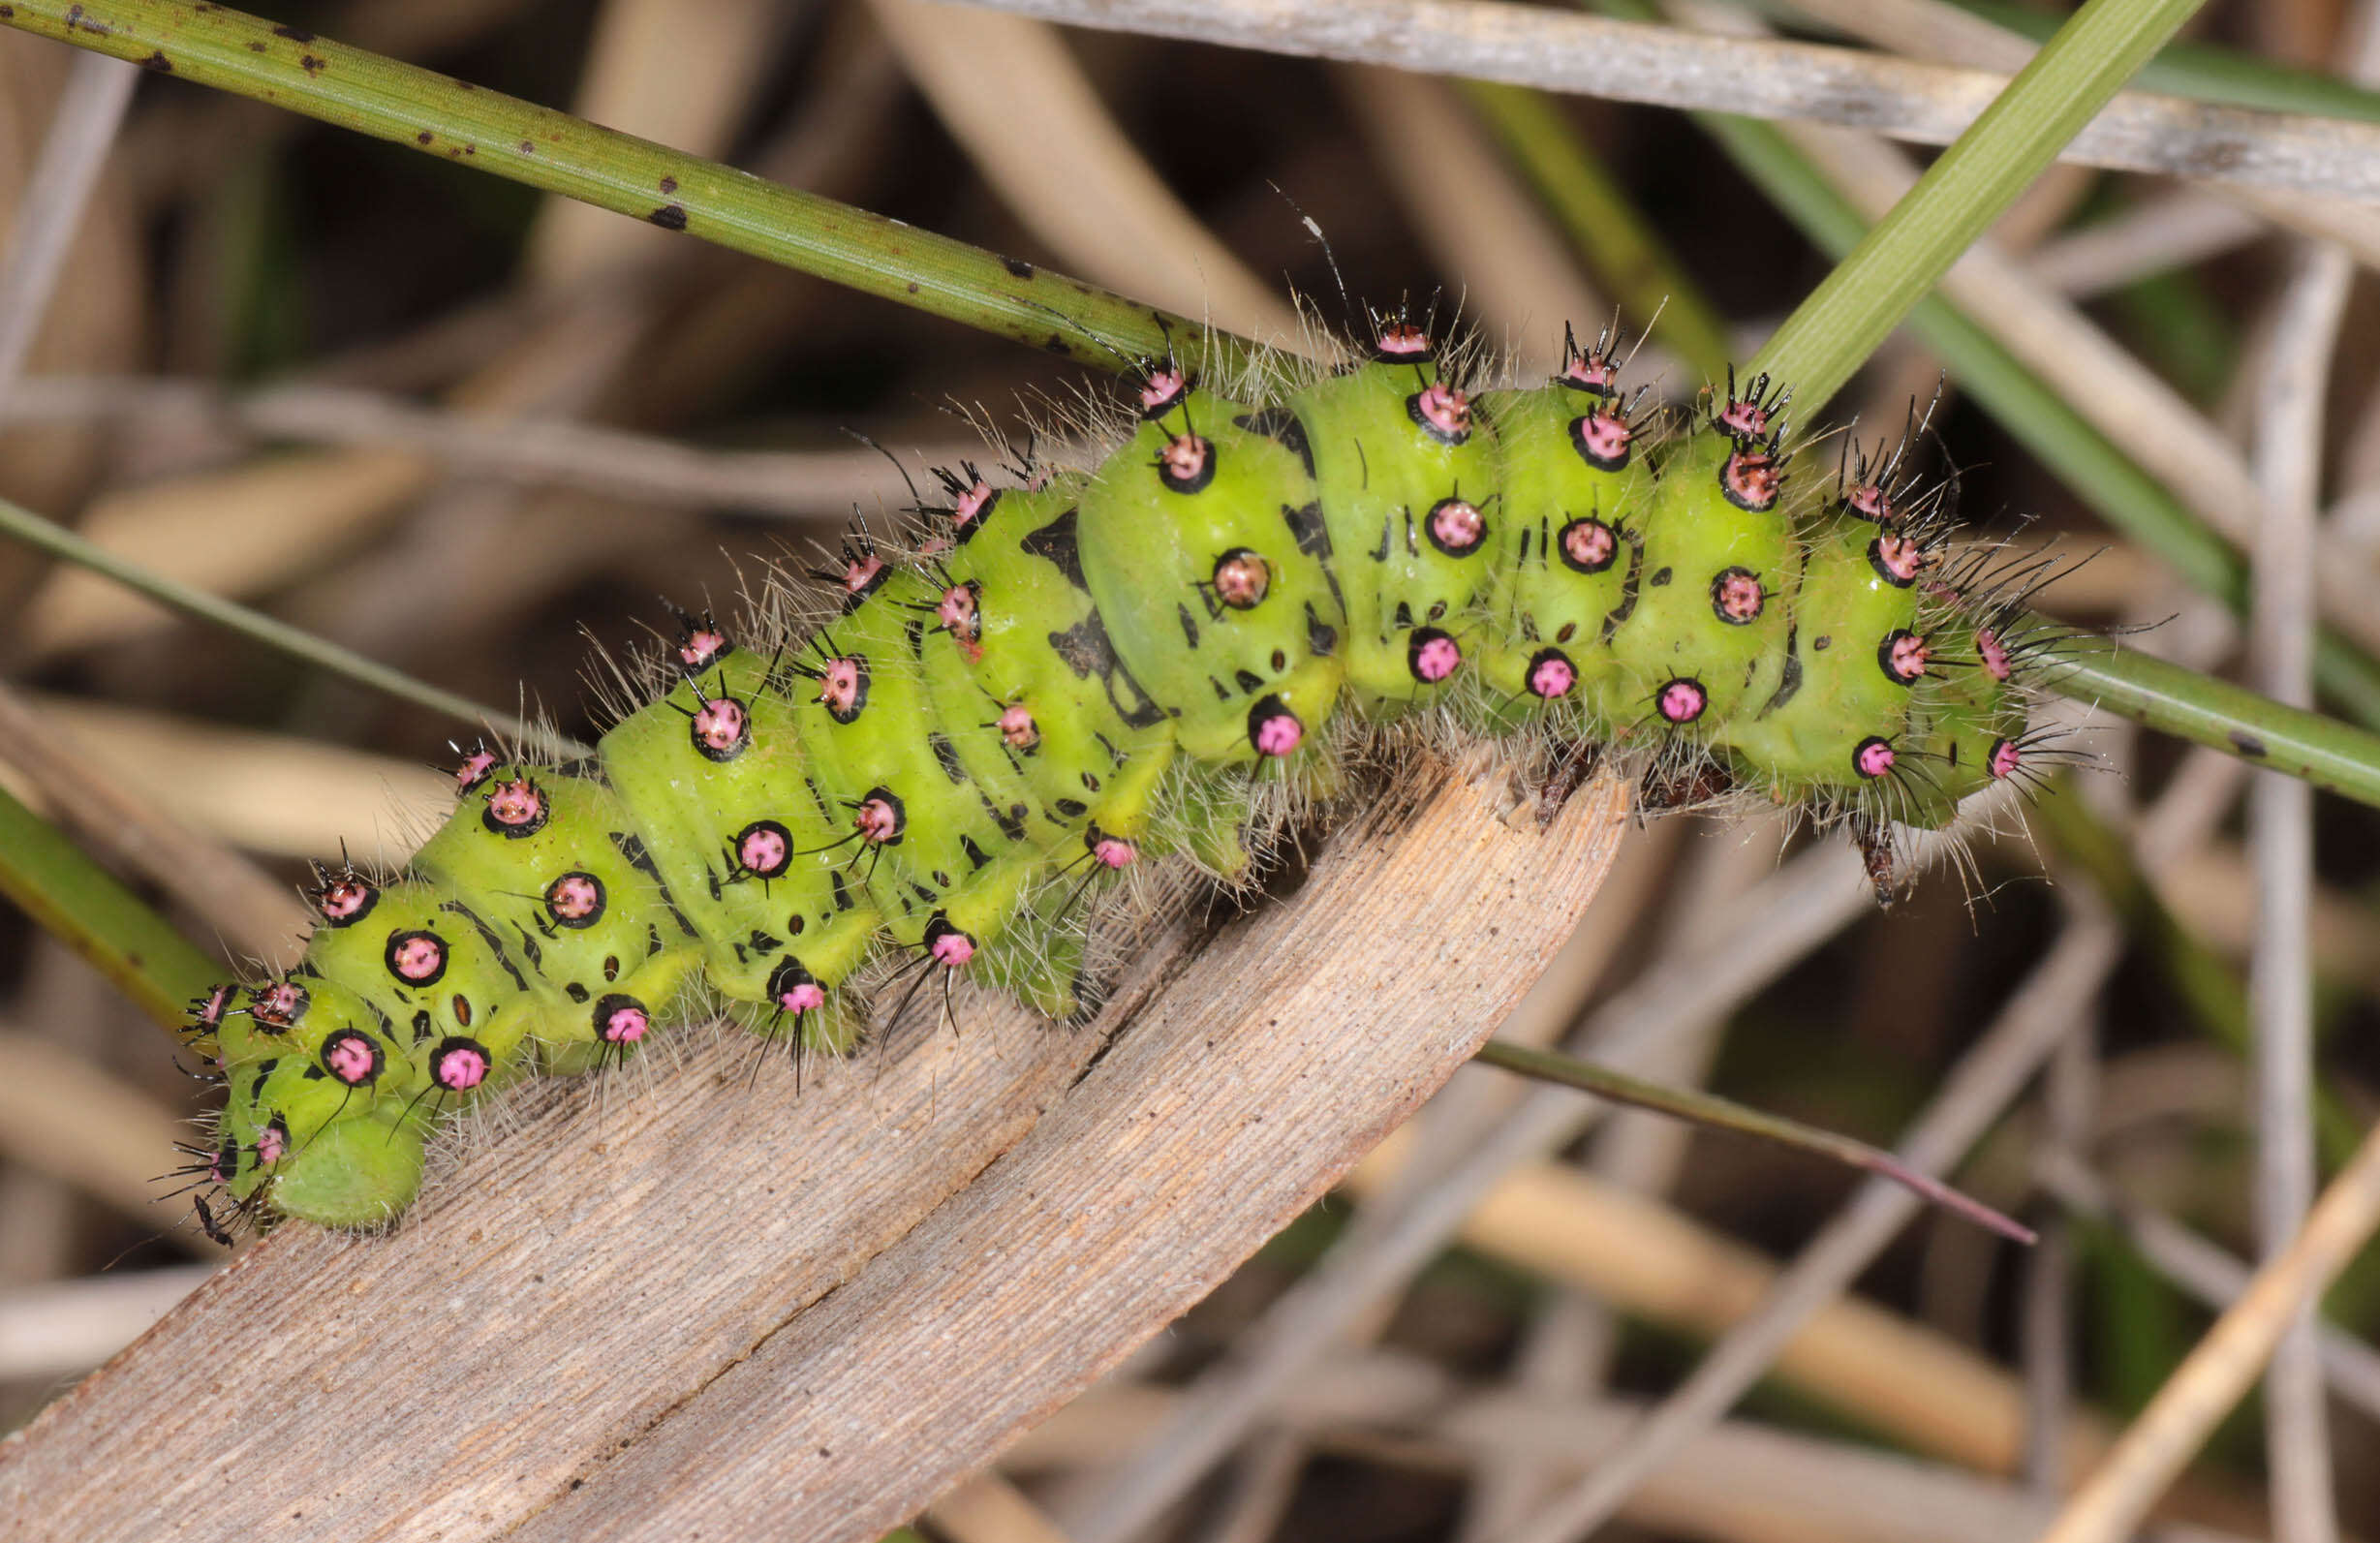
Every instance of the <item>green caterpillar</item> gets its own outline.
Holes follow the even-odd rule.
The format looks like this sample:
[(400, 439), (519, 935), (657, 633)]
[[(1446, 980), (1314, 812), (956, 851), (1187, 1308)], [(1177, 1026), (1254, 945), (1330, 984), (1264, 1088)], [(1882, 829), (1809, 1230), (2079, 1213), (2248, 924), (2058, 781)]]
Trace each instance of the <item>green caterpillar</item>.
[(794, 640), (756, 645), (690, 617), (660, 694), (603, 736), (596, 764), (555, 768), (479, 751), (460, 770), (458, 808), (392, 883), (347, 870), (321, 876), (306, 958), (284, 979), (217, 988), (195, 1006), (190, 1034), (229, 1086), (215, 1138), (192, 1151), (204, 1226), (295, 1217), (341, 1227), (386, 1223), (413, 1199), (437, 1120), (529, 1073), (592, 1069), (673, 1024), (726, 1013), (794, 1047), (848, 1048), (862, 1022), (849, 988), (874, 960), (912, 981), (974, 975), (1058, 1018), (1083, 1006), (1081, 893), (1144, 857), (1176, 850), (1227, 877), (1246, 865), (1242, 825), (1271, 787), (1328, 792), (1346, 729), (1427, 714), (1530, 747), (1552, 787), (1592, 749), (1644, 750), (1663, 769), (1711, 768), (1869, 832), (1946, 823), (1963, 798), (2025, 771), (2028, 740), (2015, 604), (1973, 569), (1946, 561), (1936, 504), (1909, 497), (1898, 454), (1860, 455), (1826, 485), (1790, 468), (1767, 380), (1735, 389), (1664, 444), (1620, 386), (1608, 336), (1538, 387), (1472, 392), (1424, 332), (1400, 319), (1378, 326), (1370, 357), (1258, 407), (1223, 400), (1170, 359), (1140, 371), (1137, 428), (1094, 471), (1025, 466), (1007, 488), (962, 468), (897, 561), (857, 538), (828, 573), (836, 612)]

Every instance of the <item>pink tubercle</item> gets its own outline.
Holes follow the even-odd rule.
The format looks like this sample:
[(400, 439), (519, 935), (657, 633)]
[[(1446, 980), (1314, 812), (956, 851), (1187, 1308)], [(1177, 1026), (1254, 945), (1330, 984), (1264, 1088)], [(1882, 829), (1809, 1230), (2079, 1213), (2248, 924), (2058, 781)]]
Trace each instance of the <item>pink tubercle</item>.
[(964, 529), (975, 521), (994, 498), (995, 490), (986, 482), (978, 478), (959, 498), (952, 511), (952, 524)]
[(839, 718), (846, 719), (855, 711), (860, 702), (863, 675), (859, 661), (850, 657), (839, 657), (828, 661), (819, 672), (818, 701)]
[(491, 1069), (490, 1058), (485, 1050), (475, 1044), (458, 1044), (445, 1049), (435, 1059), (434, 1076), (439, 1086), (450, 1092), (466, 1092), (482, 1085)]
[(1261, 756), (1283, 757), (1294, 753), (1302, 742), (1304, 725), (1294, 713), (1277, 705), (1274, 711), (1262, 715), (1253, 725), (1251, 742)]
[(351, 1087), (359, 1086), (372, 1080), (377, 1074), (381, 1059), (375, 1046), (359, 1031), (347, 1031), (326, 1039), (320, 1055), (325, 1070), (335, 1079)]
[(388, 951), (388, 968), (400, 978), (410, 983), (422, 983), (436, 979), (442, 974), (446, 964), (444, 946), (438, 939), (426, 933), (416, 933), (395, 940)]
[(2012, 741), (2003, 738), (1994, 743), (1987, 759), (1991, 775), (1996, 779), (2005, 779), (2015, 774), (2023, 765), (2023, 756), (2018, 746)]
[(1161, 478), (1171, 484), (1180, 487), (1200, 484), (1209, 473), (1212, 453), (1210, 445), (1205, 439), (1193, 433), (1185, 432), (1170, 439), (1159, 451), (1158, 464)]
[(580, 920), (596, 913), (603, 905), (603, 891), (600, 881), (590, 874), (572, 873), (558, 878), (546, 889), (544, 898), (549, 913), (561, 920)]
[(1459, 441), (1468, 436), (1470, 428), (1470, 406), (1467, 394), (1440, 382), (1433, 382), (1410, 399), (1410, 412), (1435, 437), (1449, 441)]
[(534, 783), (523, 777), (499, 784), (488, 795), (487, 813), (490, 819), (500, 825), (510, 827), (530, 826), (541, 822), (544, 816), (544, 798)]
[(1866, 518), (1884, 524), (1891, 524), (1897, 519), (1898, 513), (1885, 488), (1872, 482), (1862, 484), (1850, 490), (1843, 500), (1849, 509)]
[(1717, 425), (1732, 436), (1739, 439), (1757, 440), (1767, 433), (1771, 419), (1769, 412), (1757, 401), (1746, 399), (1731, 399), (1716, 416)]
[(1573, 422), (1572, 431), (1580, 455), (1600, 470), (1617, 470), (1626, 461), (1635, 432), (1622, 415), (1607, 408), (1582, 416)]
[(230, 1007), (234, 989), (230, 983), (221, 983), (211, 987), (205, 996), (193, 1002), (191, 1011), (193, 1028), (200, 1032), (210, 1032), (220, 1027)]
[(1462, 650), (1452, 637), (1441, 634), (1420, 640), (1413, 652), (1412, 671), (1419, 680), (1433, 684), (1445, 681), (1463, 662)]
[(800, 981), (778, 992), (774, 1001), (780, 1009), (796, 1017), (822, 1007), (826, 1000), (825, 990), (814, 981)]
[(1926, 674), (1931, 661), (1931, 650), (1925, 637), (1911, 633), (1904, 633), (1892, 639), (1888, 652), (1888, 670), (1896, 681), (1906, 683)]
[(861, 801), (854, 815), (854, 824), (862, 838), (872, 843), (881, 843), (891, 840), (901, 833), (902, 815), (889, 799), (881, 796), (870, 796)]
[(1657, 696), (1656, 705), (1661, 716), (1670, 723), (1682, 725), (1698, 720), (1708, 708), (1708, 693), (1699, 682), (1689, 679), (1673, 679), (1663, 687)]
[(973, 642), (979, 635), (980, 626), (976, 592), (973, 584), (953, 584), (943, 591), (937, 603), (936, 614), (943, 628), (963, 642)]
[(1428, 514), (1429, 534), (1435, 545), (1451, 555), (1464, 555), (1476, 548), (1484, 539), (1486, 529), (1484, 515), (1476, 506), (1461, 498), (1448, 498), (1438, 502)]
[(263, 1024), (278, 1029), (294, 1026), (308, 1008), (310, 999), (306, 989), (293, 981), (278, 981), (262, 988), (256, 994), (251, 1009), (251, 1016)]
[(317, 896), (317, 909), (325, 918), (334, 922), (349, 921), (370, 910), (378, 894), (371, 884), (350, 874), (325, 884)]
[(1548, 655), (1535, 661), (1529, 671), (1528, 688), (1532, 694), (1547, 700), (1557, 699), (1566, 695), (1575, 688), (1577, 680), (1576, 669), (1568, 660), (1558, 655)]
[(1897, 754), (1889, 743), (1881, 738), (1872, 737), (1862, 742), (1854, 752), (1854, 767), (1861, 777), (1870, 779), (1879, 778), (1891, 771), (1897, 762)]
[(1609, 567), (1617, 552), (1617, 534), (1611, 526), (1598, 519), (1584, 518), (1567, 523), (1561, 533), (1563, 554), (1572, 567), (1589, 571), (1598, 571)]
[(946, 968), (960, 968), (969, 964), (975, 955), (976, 943), (969, 935), (954, 928), (947, 928), (932, 938), (928, 945), (932, 958)]
[(1431, 353), (1431, 343), (1428, 334), (1421, 328), (1408, 323), (1400, 322), (1380, 327), (1376, 341), (1376, 352), (1384, 357), (1403, 359), (1425, 357)]
[(789, 859), (790, 848), (785, 832), (770, 826), (759, 826), (747, 831), (737, 843), (737, 860), (746, 871), (772, 876), (782, 871)]
[(638, 1042), (651, 1031), (650, 1015), (642, 1005), (632, 1000), (622, 1000), (603, 1010), (599, 1019), (599, 1033), (605, 1042), (613, 1044), (631, 1044)]
[(1889, 531), (1877, 538), (1873, 544), (1877, 563), (1899, 581), (1905, 584), (1914, 582), (1924, 566), (1924, 551), (1917, 541), (1901, 533)]
[(1039, 742), (1039, 732), (1032, 711), (1022, 703), (1011, 703), (1004, 709), (996, 723), (1005, 743), (1011, 749), (1029, 750)]
[(1093, 841), (1090, 849), (1095, 861), (1112, 870), (1119, 870), (1136, 861), (1137, 849), (1130, 841), (1111, 836), (1101, 836)]
[(1992, 629), (1979, 629), (1975, 634), (1975, 640), (1981, 662), (1987, 671), (1997, 681), (2004, 682), (2009, 681), (2012, 671), (2012, 660), (2006, 647)]
[(1731, 452), (1719, 472), (1722, 487), (1730, 501), (1748, 510), (1765, 510), (1775, 504), (1781, 489), (1781, 469), (1775, 457), (1762, 450), (1741, 448)]
[(743, 704), (730, 695), (702, 700), (691, 719), (691, 731), (698, 747), (713, 754), (728, 753), (742, 747), (749, 729), (749, 716)]
[(873, 553), (849, 558), (841, 582), (848, 596), (857, 596), (865, 594), (872, 589), (885, 571), (886, 565), (882, 558)]
[(258, 1133), (255, 1149), (259, 1164), (268, 1166), (277, 1163), (287, 1152), (287, 1131), (276, 1122), (268, 1122)]
[(1270, 567), (1260, 555), (1245, 549), (1233, 549), (1217, 562), (1213, 573), (1213, 585), (1217, 601), (1231, 608), (1247, 610), (1261, 602), (1269, 591)]
[(1737, 624), (1748, 623), (1760, 615), (1765, 605), (1765, 592), (1757, 577), (1741, 570), (1731, 570), (1719, 576), (1714, 587), (1714, 604), (1723, 618)]
[(1573, 357), (1565, 364), (1560, 378), (1566, 383), (1601, 394), (1609, 395), (1616, 384), (1618, 369), (1616, 363), (1607, 353), (1590, 352)]
[(1150, 372), (1139, 390), (1140, 404), (1145, 414), (1158, 414), (1169, 409), (1183, 398), (1189, 390), (1189, 382), (1186, 374), (1177, 368), (1169, 366)]
[(689, 629), (678, 650), (680, 662), (689, 669), (701, 669), (729, 650), (729, 640), (724, 633), (707, 625), (695, 625)]
[(454, 773), (458, 794), (468, 792), (487, 778), (501, 760), (493, 752), (481, 749), (467, 756)]

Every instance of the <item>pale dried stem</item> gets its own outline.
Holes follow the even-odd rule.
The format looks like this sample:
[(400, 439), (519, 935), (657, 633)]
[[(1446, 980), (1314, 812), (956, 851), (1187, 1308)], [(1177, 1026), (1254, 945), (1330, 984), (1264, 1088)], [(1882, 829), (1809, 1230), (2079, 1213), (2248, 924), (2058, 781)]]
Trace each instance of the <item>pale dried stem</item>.
[[(141, 431), (201, 429), (238, 436), (322, 445), (413, 449), (441, 463), (448, 474), (477, 474), (522, 485), (562, 486), (661, 508), (720, 508), (821, 520), (844, 520), (855, 504), (870, 507), (908, 502), (908, 488), (895, 465), (878, 450), (856, 447), (823, 451), (723, 451), (563, 417), (526, 417), (424, 407), (375, 391), (322, 385), (282, 386), (239, 393), (211, 383), (129, 378), (53, 377), (27, 380), (0, 400), (0, 425), (114, 422)], [(927, 466), (981, 453), (981, 441), (971, 439), (924, 448), (912, 458)]]
[(949, 1491), (925, 1511), (925, 1518), (951, 1543), (1067, 1543), (1065, 1535), (1034, 1502), (1000, 1475), (986, 1472), (971, 1477)]
[[(2062, 1205), (2076, 1214), (2114, 1224), (2150, 1266), (2197, 1301), (2218, 1312), (2235, 1303), (2252, 1280), (2252, 1267), (2162, 1212), (2126, 1201), (2103, 1179), (2068, 1153), (2053, 1150), (2040, 1154), (2035, 1162), (2038, 1183)], [(2317, 1321), (2316, 1338), (2323, 1373), (2334, 1393), (2380, 1421), (2380, 1350), (2333, 1324)]]
[[(1922, 1205), (1912, 1194), (1884, 1181), (1870, 1180), (1782, 1275), (1760, 1311), (1737, 1326), (1703, 1359), (1692, 1375), (1580, 1482), (1510, 1534), (1516, 1543), (1568, 1543), (1608, 1521), (1627, 1495), (1694, 1435), (1716, 1422), (1767, 1368), (1810, 1314), (1835, 1298)], [(2105, 917), (2084, 913), (2071, 924), (1895, 1150), (1911, 1168), (1938, 1174), (1969, 1147), (2010, 1102), (2072, 1025), (2078, 1008), (2098, 987), (2120, 954), (2121, 932)]]
[[(1855, 49), (1706, 35), (1494, 0), (1347, 0), (1323, 8), (1289, 0), (997, 0), (997, 8), (1059, 22), (1504, 82), (1664, 107), (1855, 127), (1923, 143), (1948, 144), (2007, 84), (2003, 75), (1910, 61)], [(2380, 127), (2356, 122), (2210, 106), (2147, 93), (2121, 93), (2061, 151), (2061, 159), (2117, 170), (2179, 175), (2351, 200), (2380, 198)]]
[(2180, 191), (2150, 199), (2116, 216), (2047, 242), (2025, 262), (2025, 269), (2037, 284), (2073, 299), (2089, 298), (2154, 274), (2186, 267), (2262, 237), (2269, 231), (2265, 220), (2223, 200), (2196, 191)]
[(2221, 1419), (2258, 1377), (2280, 1340), (2380, 1224), (2380, 1127), (2375, 1128), (2322, 1195), (2286, 1251), (2261, 1268), (2247, 1287), (2166, 1382), (2103, 1464), (2075, 1496), (2040, 1543), (2116, 1543), (2127, 1536)]
[(94, 1066), (73, 1051), (24, 1030), (0, 1027), (0, 1155), (99, 1199), (141, 1227), (159, 1227), (167, 1215), (159, 1209), (158, 1176), (176, 1162), (173, 1143), (196, 1134), (196, 1127), (176, 1118), (146, 1093)]
[[(2304, 250), (2280, 299), (2258, 403), (2255, 469), (2265, 495), (2265, 514), (2254, 550), (2250, 652), (2257, 687), (2279, 701), (2310, 707), (2323, 403), (2352, 270), (2345, 253), (2334, 247)], [(2260, 1254), (2268, 1262), (2284, 1250), (2302, 1223), (2314, 1190), (2312, 968), (2309, 940), (2312, 885), (2312, 791), (2298, 780), (2264, 771), (2250, 785), (2248, 813), (2258, 901), (2258, 920), (2249, 974), (2257, 1148), (2255, 1190)], [(2337, 1536), (2323, 1385), (2310, 1305), (2281, 1340), (2266, 1381), (2267, 1449), (2278, 1543), (2328, 1543)]]
[(68, 71), (66, 85), (20, 201), (8, 215), (6, 259), (0, 262), (0, 393), (15, 380), (36, 338), (86, 208), (119, 129), (140, 71), (134, 65), (93, 53), (78, 53)]
[(0, 757), (49, 810), (92, 847), (173, 896), (205, 923), (215, 942), (274, 969), (287, 968), (298, 955), (309, 917), (293, 890), (237, 852), (191, 829), (145, 799), (135, 797), (100, 771), (69, 731), (32, 708), (10, 687), (0, 681)]
[(1261, 342), (1296, 344), (1306, 328), (1296, 310), (1244, 264), (1186, 207), (1126, 138), (1061, 37), (1043, 23), (1012, 15), (905, 0), (871, 0), (871, 11), (914, 83), (1008, 208), (1072, 273)]
[(187, 1296), (215, 1272), (212, 1265), (171, 1267), (70, 1281), (0, 1294), (0, 1382), (45, 1379), (77, 1374), (117, 1351)]
[[(388, 1239), (354, 1241), (293, 1225), (269, 1239), (0, 1451), (0, 1507), (28, 1538), (155, 1535), (195, 1514), (225, 1531), (271, 1532), (296, 1504), (325, 1535), (589, 1538), (671, 1533), (868, 1540), (915, 1512), (1175, 1316), (1313, 1199), (1468, 1055), (1575, 923), (1623, 829), (1624, 792), (1608, 780), (1581, 793), (1543, 838), (1498, 818), (1500, 783), (1416, 778), (1410, 814), (1334, 839), (1294, 900), (1227, 929), (1184, 972), (1180, 927), (1139, 950), (1114, 1005), (1092, 1033), (1050, 1032), (1007, 1003), (971, 1002), (960, 1038), (912, 1030), (885, 1051), (819, 1067), (799, 1096), (780, 1068), (745, 1086), (755, 1048), (737, 1035), (639, 1080), (531, 1090), (505, 1133), (471, 1155)], [(1491, 911), (1504, 919), (1496, 939), (1437, 940), (1420, 970), (1411, 917)]]

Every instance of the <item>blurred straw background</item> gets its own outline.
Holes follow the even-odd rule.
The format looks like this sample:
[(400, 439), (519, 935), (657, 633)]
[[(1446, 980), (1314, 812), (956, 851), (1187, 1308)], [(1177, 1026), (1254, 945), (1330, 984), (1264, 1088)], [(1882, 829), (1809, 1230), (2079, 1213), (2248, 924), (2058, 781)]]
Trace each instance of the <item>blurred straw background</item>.
[[(2370, 812), (2316, 799), (2308, 847), (2236, 761), (2101, 729), (2105, 764), (1879, 915), (1831, 847), (1805, 850), (1772, 823), (1650, 822), (1506, 1038), (1593, 1043), (1658, 1027), (1658, 1074), (1875, 1141), (1931, 1140), (1966, 1188), (2043, 1227), (2035, 1250), (1892, 1204), (1828, 1165), (1623, 1113), (1583, 1129), (1588, 1104), (1476, 1068), (1187, 1318), (915, 1524), (948, 1543), (1553, 1538), (1609, 1512), (1602, 1537), (1752, 1542), (2031, 1537), (2272, 1252), (2375, 1111), (2380, 886)], [(855, 431), (917, 469), (980, 449), (969, 414), (1014, 426), (1086, 386), (1080, 371), (958, 327), (268, 109), (0, 32), (0, 493), (157, 571), (242, 600), (425, 680), (591, 739), (591, 650), (638, 648), (673, 602), (729, 608), (762, 567), (906, 497), (901, 471)], [(1569, 320), (1592, 333), (1633, 282), (1574, 249), (1558, 209), (1499, 153), (1490, 103), (1444, 80), (897, 0), (709, 0), (696, 27), (674, 0), (356, 0), (268, 9), (287, 20), (1081, 276), (1248, 334), (1294, 339), (1292, 299), (1438, 297), (1539, 369)], [(2380, 296), (2372, 204), (2065, 166), (2047, 176), (1950, 286), (2040, 377), (2273, 575), (2309, 575), (2348, 634), (2380, 636)], [(64, 823), (229, 957), (291, 958), (306, 858), (399, 859), (438, 804), (449, 724), (170, 615), (110, 584), (0, 542), (0, 782)], [(198, 1099), (155, 1028), (15, 913), (0, 915), (0, 1426), (15, 1426), (188, 1291), (217, 1257), (154, 1184)], [(2380, 1272), (2362, 1259), (2282, 1351), (2274, 1394), (2232, 1417), (2155, 1514), (2170, 1538), (2380, 1536)], [(2097, 555), (2043, 602), (2061, 620), (2157, 625), (2138, 646), (2289, 693), (2288, 634), (2311, 592), (2243, 627), (2086, 509), (1951, 384), (1934, 421), (1974, 529)], [(1559, 108), (1742, 357), (1831, 264), (1679, 113), (1580, 99)], [(2021, 63), (2025, 44), (1935, 0), (1808, 0), (1745, 8), (1696, 2), (1670, 18), (1716, 33), (1771, 29), (1986, 69)], [(2359, 73), (2362, 8), (2343, 0), (2217, 0), (2193, 40), (2332, 75)], [(1785, 133), (1873, 214), (1911, 175), (1911, 153), (1843, 129), (1786, 122)], [(1904, 333), (1834, 410), (1896, 428), (1943, 366)], [(1693, 353), (1657, 327), (1636, 369), (1679, 401), (1702, 383)], [(2312, 1036), (2311, 1083), (2290, 1083), (2291, 1040), (2251, 1049), (2250, 1018)]]

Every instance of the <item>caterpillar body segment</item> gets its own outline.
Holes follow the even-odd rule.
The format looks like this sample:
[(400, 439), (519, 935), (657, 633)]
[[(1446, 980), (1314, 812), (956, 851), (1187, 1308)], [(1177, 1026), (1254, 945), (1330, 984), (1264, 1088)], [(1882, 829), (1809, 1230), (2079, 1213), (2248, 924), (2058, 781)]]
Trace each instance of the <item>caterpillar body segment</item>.
[(409, 1203), (437, 1120), (531, 1071), (576, 1072), (630, 1054), (652, 1033), (720, 1012), (795, 1048), (847, 1049), (864, 1019), (849, 989), (871, 967), (906, 993), (964, 972), (1059, 1018), (1083, 1006), (1081, 900), (1142, 858), (1177, 851), (1228, 878), (1248, 863), (1241, 838), (1261, 786), (1331, 787), (1344, 725), (1436, 715), (1469, 731), (1715, 762), (1738, 781), (1868, 825), (1946, 823), (1963, 797), (2020, 772), (2027, 740), (2007, 605), (1943, 571), (1936, 519), (1903, 514), (1894, 475), (1862, 463), (1826, 487), (1795, 488), (1766, 381), (1755, 381), (1664, 442), (1619, 389), (1608, 351), (1577, 352), (1551, 383), (1471, 395), (1415, 329), (1387, 327), (1372, 359), (1263, 404), (1226, 401), (1170, 364), (1148, 371), (1128, 440), (1088, 472), (1026, 468), (1025, 486), (996, 488), (966, 467), (897, 559), (858, 540), (823, 573), (834, 612), (804, 635), (759, 640), (690, 620), (659, 694), (603, 736), (595, 765), (563, 769), (474, 756), (458, 778), (458, 808), (393, 882), (326, 874), (305, 960), (284, 979), (217, 990), (195, 1009), (192, 1041), (223, 1070), (228, 1109), (187, 1172), (225, 1192), (241, 1218), (371, 1226)]

